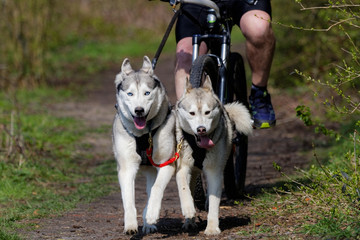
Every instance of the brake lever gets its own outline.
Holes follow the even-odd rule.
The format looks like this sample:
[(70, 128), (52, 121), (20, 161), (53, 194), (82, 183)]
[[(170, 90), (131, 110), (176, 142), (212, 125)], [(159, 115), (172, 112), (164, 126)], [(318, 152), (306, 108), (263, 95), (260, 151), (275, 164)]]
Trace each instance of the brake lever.
[(258, 1), (259, 0), (246, 0), (247, 3), (251, 5), (256, 5)]

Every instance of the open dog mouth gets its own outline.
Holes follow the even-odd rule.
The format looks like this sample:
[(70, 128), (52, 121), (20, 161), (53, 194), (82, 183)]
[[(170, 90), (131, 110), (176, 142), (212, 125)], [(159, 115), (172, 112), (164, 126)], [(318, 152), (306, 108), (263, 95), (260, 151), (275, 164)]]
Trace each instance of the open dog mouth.
[(196, 135), (195, 133), (196, 142), (198, 146), (198, 147), (208, 149), (212, 148), (214, 145), (215, 147), (215, 145), (212, 140), (207, 136), (209, 135)]
[(146, 124), (146, 117), (134, 117), (134, 123), (136, 128), (140, 130), (145, 128)]

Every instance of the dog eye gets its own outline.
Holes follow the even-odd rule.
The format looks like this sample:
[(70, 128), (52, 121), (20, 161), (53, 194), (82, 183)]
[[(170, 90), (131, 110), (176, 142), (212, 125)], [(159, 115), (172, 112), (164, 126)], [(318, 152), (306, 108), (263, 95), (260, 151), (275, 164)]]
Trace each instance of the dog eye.
[(129, 96), (133, 96), (133, 93), (132, 92), (128, 92), (127, 95)]
[(189, 112), (190, 115), (194, 116), (195, 114), (195, 112)]
[(144, 95), (146, 96), (150, 94), (149, 90), (148, 92), (147, 90)]
[(209, 115), (210, 113), (210, 111), (206, 111), (205, 114), (205, 115)]

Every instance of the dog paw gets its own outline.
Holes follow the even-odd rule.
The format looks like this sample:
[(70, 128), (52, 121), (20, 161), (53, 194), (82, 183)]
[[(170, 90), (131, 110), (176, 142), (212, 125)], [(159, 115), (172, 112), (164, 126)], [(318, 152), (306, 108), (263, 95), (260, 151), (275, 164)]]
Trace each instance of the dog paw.
[(213, 228), (208, 227), (206, 228), (204, 233), (207, 235), (217, 235), (221, 233), (221, 229), (220, 231), (219, 227)]
[(144, 225), (142, 229), (143, 233), (146, 234), (153, 233), (157, 231), (157, 227), (155, 225), (145, 224)]
[(130, 235), (137, 234), (138, 232), (138, 226), (137, 221), (133, 221), (129, 220), (127, 221), (125, 221), (124, 232), (125, 233), (128, 235)]
[(137, 227), (135, 228), (126, 228), (124, 229), (124, 233), (128, 235), (133, 235), (138, 233), (138, 228)]
[(185, 222), (182, 227), (185, 231), (189, 231), (191, 229), (195, 229), (197, 228), (197, 224), (195, 222), (195, 217), (191, 218), (192, 219), (188, 218), (187, 219), (186, 217)]

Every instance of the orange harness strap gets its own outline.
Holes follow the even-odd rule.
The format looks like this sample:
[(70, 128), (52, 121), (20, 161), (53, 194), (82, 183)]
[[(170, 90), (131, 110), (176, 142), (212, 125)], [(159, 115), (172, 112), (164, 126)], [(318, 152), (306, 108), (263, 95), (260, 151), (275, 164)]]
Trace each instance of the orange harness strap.
[(174, 155), (174, 157), (170, 159), (163, 163), (159, 164), (157, 164), (153, 161), (152, 156), (152, 138), (150, 133), (149, 138), (149, 147), (150, 148), (146, 149), (146, 154), (150, 162), (153, 166), (158, 167), (160, 168), (168, 165), (176, 161), (179, 157), (179, 153), (181, 149), (183, 140), (183, 138), (182, 138), (177, 146), (177, 150)]

